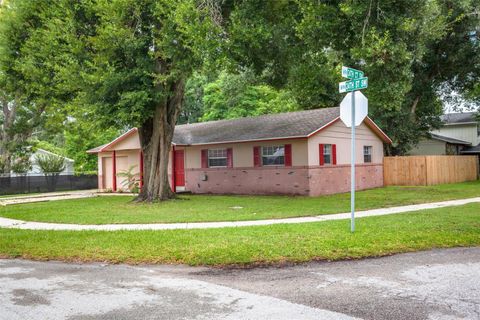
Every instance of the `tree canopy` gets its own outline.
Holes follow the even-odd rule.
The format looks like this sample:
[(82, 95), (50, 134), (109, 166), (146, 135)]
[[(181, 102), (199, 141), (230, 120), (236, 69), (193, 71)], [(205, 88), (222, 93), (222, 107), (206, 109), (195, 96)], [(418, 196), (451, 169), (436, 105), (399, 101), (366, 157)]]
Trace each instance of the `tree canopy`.
[[(438, 126), (443, 103), (456, 104), (454, 96), (477, 107), (480, 99), (480, 4), (474, 0), (425, 0), (387, 1), (249, 0), (90, 0), (45, 2), (33, 0), (10, 0), (0, 7), (0, 95), (4, 104), (2, 140), (15, 141), (14, 132), (24, 132), (31, 137), (34, 128), (50, 131), (71, 124), (65, 139), (82, 149), (81, 135), (91, 132), (92, 141), (99, 141), (106, 127), (112, 132), (134, 126), (138, 127), (145, 160), (145, 182), (140, 199), (154, 200), (172, 198), (167, 175), (168, 152), (177, 120), (183, 123), (295, 110), (337, 106), (342, 97), (338, 92), (341, 65), (362, 69), (369, 78), (369, 88), (364, 92), (369, 99), (370, 114), (395, 142), (386, 149), (389, 154), (404, 154), (433, 128)], [(14, 121), (8, 120), (13, 106), (17, 106)], [(17, 123), (21, 129), (4, 129), (11, 123)]]

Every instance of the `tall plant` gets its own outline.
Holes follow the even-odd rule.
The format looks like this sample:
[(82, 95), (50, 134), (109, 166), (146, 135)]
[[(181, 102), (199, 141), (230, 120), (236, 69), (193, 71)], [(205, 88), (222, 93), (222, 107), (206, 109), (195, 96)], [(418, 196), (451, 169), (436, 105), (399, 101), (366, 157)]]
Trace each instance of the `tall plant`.
[(35, 162), (39, 168), (46, 178), (48, 191), (54, 191), (57, 183), (59, 174), (66, 168), (66, 162), (64, 157), (58, 156), (54, 154), (37, 154), (35, 157)]

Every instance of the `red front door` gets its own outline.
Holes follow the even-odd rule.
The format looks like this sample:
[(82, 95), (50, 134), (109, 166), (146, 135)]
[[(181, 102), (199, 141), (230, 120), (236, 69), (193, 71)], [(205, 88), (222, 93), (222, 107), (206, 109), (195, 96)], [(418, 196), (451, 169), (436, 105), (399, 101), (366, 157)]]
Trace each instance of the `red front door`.
[(175, 150), (174, 153), (174, 170), (175, 186), (178, 187), (184, 187), (185, 185), (185, 181), (184, 160), (184, 150)]

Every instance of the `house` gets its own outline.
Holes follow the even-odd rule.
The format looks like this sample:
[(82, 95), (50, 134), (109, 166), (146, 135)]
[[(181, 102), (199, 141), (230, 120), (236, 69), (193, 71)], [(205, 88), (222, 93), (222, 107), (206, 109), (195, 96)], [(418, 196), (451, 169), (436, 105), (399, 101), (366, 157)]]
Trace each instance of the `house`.
[(480, 155), (480, 127), (476, 117), (478, 112), (467, 112), (463, 113), (454, 113), (446, 114), (441, 117), (443, 124), (440, 129), (431, 131), (429, 138), (422, 139), (418, 145), (409, 152), (410, 155), (450, 155), (469, 154)]
[[(53, 155), (59, 157), (64, 158), (65, 162), (65, 169), (58, 175), (74, 175), (74, 165), (75, 161), (74, 160), (48, 151), (43, 149), (38, 148), (30, 155), (29, 160), (31, 164), (31, 168), (25, 173), (29, 176), (43, 176), (44, 174), (36, 163), (36, 159), (38, 155)], [(10, 176), (25, 175), (23, 174), (17, 174), (12, 171)]]
[[(317, 195), (347, 192), (350, 187), (350, 131), (339, 118), (339, 107), (321, 109), (227, 120), (181, 125), (176, 126), (170, 155), (169, 172), (172, 188), (176, 191), (188, 191), (194, 193), (243, 194), (272, 194)], [(124, 183), (125, 178), (116, 176), (118, 172), (124, 171), (134, 165), (141, 170), (143, 161), (137, 129), (134, 128), (107, 144), (87, 151), (98, 154), (99, 189), (107, 189), (118, 190)], [(392, 141), (368, 116), (357, 129), (356, 149), (357, 183), (358, 190), (383, 186), (383, 145)]]

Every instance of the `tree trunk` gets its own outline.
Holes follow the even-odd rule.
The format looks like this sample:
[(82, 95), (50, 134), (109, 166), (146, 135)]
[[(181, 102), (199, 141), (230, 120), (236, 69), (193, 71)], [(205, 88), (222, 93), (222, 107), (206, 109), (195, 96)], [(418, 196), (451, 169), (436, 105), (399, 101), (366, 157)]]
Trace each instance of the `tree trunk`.
[(419, 94), (418, 96), (416, 96), (412, 104), (411, 108), (410, 113), (412, 117), (412, 119), (415, 119), (417, 107), (421, 97)]
[(2, 117), (3, 121), (0, 127), (0, 173), (10, 173), (11, 169), (11, 158), (10, 145), (14, 138), (12, 135), (11, 131), (14, 121), (16, 114), (16, 104), (13, 102), (9, 103), (8, 99), (3, 95), (0, 94), (0, 103), (2, 110)]
[(169, 97), (163, 102), (156, 107), (153, 118), (147, 120), (139, 129), (140, 142), (144, 157), (143, 186), (137, 200), (145, 202), (161, 201), (175, 198), (175, 194), (171, 188), (168, 175), (168, 167), (170, 151), (176, 122), (178, 116), (182, 105), (185, 81), (182, 79), (175, 82), (168, 88), (170, 93)]

